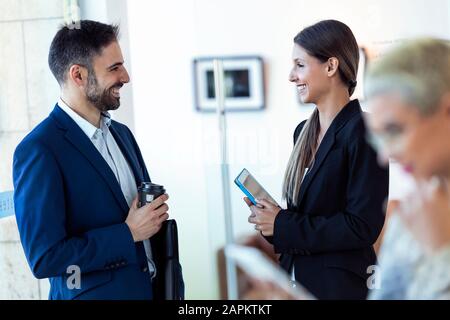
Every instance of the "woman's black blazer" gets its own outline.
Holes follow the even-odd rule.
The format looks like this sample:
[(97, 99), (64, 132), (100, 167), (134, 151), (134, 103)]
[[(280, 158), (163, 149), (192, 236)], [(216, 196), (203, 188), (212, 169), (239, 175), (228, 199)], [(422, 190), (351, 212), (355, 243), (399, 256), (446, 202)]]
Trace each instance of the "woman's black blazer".
[[(387, 167), (381, 167), (378, 163), (376, 153), (366, 141), (366, 129), (361, 108), (358, 100), (353, 100), (346, 105), (335, 118), (326, 133), (317, 151), (314, 164), (302, 182), (297, 207), (288, 203), (288, 209), (280, 212), (275, 219), (274, 236), (267, 239), (274, 244), (275, 253), (280, 253), (280, 264), (288, 272), (294, 263), (296, 280), (319, 299), (365, 299), (368, 292), (367, 278), (374, 275), (371, 266), (376, 264), (376, 256), (373, 246), (379, 235), (383, 226), (385, 217), (385, 207), (388, 195), (389, 175)], [(294, 144), (304, 125), (304, 120), (296, 129), (294, 135)]]

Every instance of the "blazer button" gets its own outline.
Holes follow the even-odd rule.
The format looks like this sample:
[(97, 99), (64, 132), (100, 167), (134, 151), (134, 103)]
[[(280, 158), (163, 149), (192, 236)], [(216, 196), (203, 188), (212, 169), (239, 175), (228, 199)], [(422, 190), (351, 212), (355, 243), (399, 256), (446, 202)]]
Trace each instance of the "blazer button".
[(142, 272), (145, 272), (143, 273), (148, 272), (148, 267), (143, 267), (142, 270)]

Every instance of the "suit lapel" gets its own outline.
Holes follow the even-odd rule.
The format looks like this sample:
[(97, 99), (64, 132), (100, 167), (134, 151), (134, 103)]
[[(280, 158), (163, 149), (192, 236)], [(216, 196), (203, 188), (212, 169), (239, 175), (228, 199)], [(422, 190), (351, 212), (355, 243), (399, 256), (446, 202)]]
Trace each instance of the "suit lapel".
[(126, 144), (116, 129), (113, 122), (111, 122), (111, 126), (109, 128), (118, 146), (131, 168), (137, 185), (138, 187), (143, 180), (143, 175), (142, 170), (139, 170), (139, 162), (136, 156), (135, 150), (131, 149), (129, 144)]
[(361, 109), (358, 100), (352, 100), (338, 113), (330, 126), (327, 131), (317, 151), (315, 156), (315, 160), (311, 169), (306, 175), (301, 185), (300, 189), (298, 203), (297, 201), (299, 207), (305, 195), (307, 190), (320, 168), (326, 157), (332, 148), (335, 142), (335, 138), (338, 131), (352, 118), (355, 113), (361, 112)]
[[(300, 204), (304, 196), (306, 191), (313, 180), (321, 165), (325, 159), (327, 155), (331, 149), (335, 141), (335, 133), (329, 130), (328, 130), (325, 135), (316, 153), (315, 160), (311, 169), (306, 175), (303, 180), (301, 184), (299, 195), (299, 199), (298, 204)], [(331, 125), (330, 128), (331, 130)]]
[(86, 135), (70, 117), (57, 105), (52, 113), (52, 114), (59, 124), (62, 129), (66, 130), (65, 137), (92, 165), (106, 183), (110, 189), (121, 208), (127, 213), (129, 209), (127, 203), (119, 184), (114, 174), (107, 163)]

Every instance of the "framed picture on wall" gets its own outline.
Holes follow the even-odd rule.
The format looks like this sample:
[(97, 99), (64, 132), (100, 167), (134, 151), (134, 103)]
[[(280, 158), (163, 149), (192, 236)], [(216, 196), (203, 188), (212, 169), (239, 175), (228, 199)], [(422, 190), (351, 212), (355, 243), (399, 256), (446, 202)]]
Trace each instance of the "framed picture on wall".
[(218, 57), (198, 58), (193, 61), (195, 108), (201, 112), (215, 112), (217, 109), (217, 103), (215, 95), (215, 91), (213, 65), (213, 60), (217, 58), (223, 60), (225, 96), (225, 106), (227, 111), (252, 111), (264, 109), (265, 103), (263, 61), (261, 57), (255, 56), (242, 56), (238, 57)]

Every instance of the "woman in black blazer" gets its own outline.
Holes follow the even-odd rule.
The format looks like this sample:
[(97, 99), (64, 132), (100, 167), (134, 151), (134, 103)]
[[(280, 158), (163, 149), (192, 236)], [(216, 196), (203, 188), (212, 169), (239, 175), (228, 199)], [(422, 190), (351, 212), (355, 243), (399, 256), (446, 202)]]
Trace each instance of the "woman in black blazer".
[(304, 29), (294, 38), (293, 59), (294, 66), (288, 79), (297, 86), (303, 103), (314, 103), (316, 108), (309, 119), (300, 123), (294, 131), (294, 147), (285, 173), (283, 195), (287, 203), (287, 209), (283, 209), (264, 199), (259, 199), (259, 205), (254, 207), (246, 197), (252, 213), (248, 220), (274, 245), (275, 252), (280, 254), (280, 264), (295, 279), (319, 299), (365, 299), (370, 285), (371, 266), (376, 264), (376, 256), (372, 246), (377, 239), (384, 224), (385, 204), (388, 194), (388, 169), (379, 166), (376, 154), (366, 141), (366, 129), (361, 108), (358, 100), (349, 100), (355, 88), (359, 57), (359, 48), (351, 30), (343, 23), (333, 20), (325, 20)]

